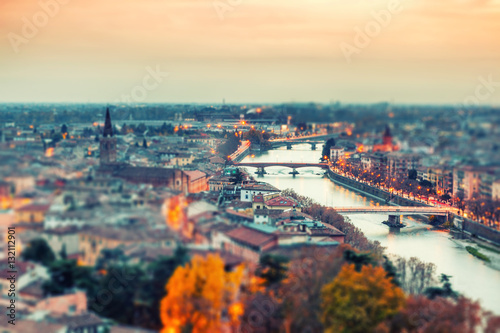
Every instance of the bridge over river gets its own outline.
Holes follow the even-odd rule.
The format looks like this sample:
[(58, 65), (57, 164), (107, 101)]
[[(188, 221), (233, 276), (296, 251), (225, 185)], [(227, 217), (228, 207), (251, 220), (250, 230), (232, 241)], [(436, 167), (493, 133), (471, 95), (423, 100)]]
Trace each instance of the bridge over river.
[(340, 215), (365, 214), (385, 214), (389, 216), (388, 222), (384, 223), (392, 227), (400, 228), (404, 226), (401, 222), (401, 216), (416, 215), (426, 215), (445, 216), (447, 219), (452, 212), (452, 208), (442, 207), (427, 207), (399, 206), (372, 206), (368, 207), (333, 207)]
[(282, 167), (287, 167), (293, 169), (291, 174), (295, 175), (299, 173), (295, 170), (299, 168), (312, 167), (316, 167), (327, 170), (329, 167), (328, 163), (316, 163), (312, 162), (308, 163), (286, 162), (246, 162), (242, 163), (233, 163), (234, 166), (241, 167), (254, 167), (259, 170), (255, 174), (262, 175), (266, 174), (265, 169), (267, 167), (271, 167), (275, 166)]

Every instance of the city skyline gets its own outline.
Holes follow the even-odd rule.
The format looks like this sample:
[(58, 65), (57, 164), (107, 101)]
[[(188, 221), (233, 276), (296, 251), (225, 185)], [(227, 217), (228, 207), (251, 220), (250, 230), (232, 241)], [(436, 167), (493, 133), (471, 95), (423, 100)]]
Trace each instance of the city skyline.
[[(171, 1), (164, 3), (152, 1), (138, 3), (131, 1), (79, 2), (33, 1), (3, 2), (0, 16), (3, 23), (0, 28), (5, 38), (0, 42), (2, 73), (0, 77), (0, 102), (77, 102), (108, 103), (127, 102), (122, 96), (137, 90), (132, 102), (145, 103), (218, 103), (225, 98), (228, 103), (330, 102), (359, 103), (393, 102), (397, 104), (462, 104), (471, 96), (476, 98), (478, 105), (500, 105), (500, 72), (498, 68), (500, 45), (496, 40), (500, 27), (500, 1), (445, 1), (438, 4), (428, 1), (356, 1), (349, 4), (319, 0), (304, 3), (297, 1), (278, 1), (268, 5), (263, 1)], [(158, 80), (148, 82), (150, 89), (142, 89), (144, 79), (152, 71), (166, 73)]]

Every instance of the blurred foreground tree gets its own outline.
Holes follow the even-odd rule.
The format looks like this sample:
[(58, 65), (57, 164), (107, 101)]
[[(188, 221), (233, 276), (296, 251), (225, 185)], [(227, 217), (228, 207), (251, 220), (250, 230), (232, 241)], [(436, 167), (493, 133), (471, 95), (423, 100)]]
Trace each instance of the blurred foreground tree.
[(194, 333), (209, 332), (220, 332), (223, 328), (223, 321), (228, 322), (234, 327), (239, 326), (239, 318), (243, 311), (243, 306), (237, 299), (243, 276), (243, 266), (238, 267), (235, 272), (226, 272), (224, 268), (224, 261), (217, 255), (208, 255), (205, 259), (198, 256), (194, 257), (186, 266), (177, 268), (166, 286), (167, 296), (161, 301), (160, 310), (160, 316), (164, 326), (162, 332), (190, 332)]
[(405, 298), (403, 291), (392, 283), (392, 279), (386, 277), (386, 271), (381, 267), (363, 266), (360, 272), (357, 272), (354, 264), (343, 265), (342, 270), (335, 279), (324, 287), (322, 292), (323, 304), (323, 322), (325, 326), (325, 332), (342, 332), (363, 333), (372, 331), (374, 327), (388, 318), (396, 314), (404, 306)]

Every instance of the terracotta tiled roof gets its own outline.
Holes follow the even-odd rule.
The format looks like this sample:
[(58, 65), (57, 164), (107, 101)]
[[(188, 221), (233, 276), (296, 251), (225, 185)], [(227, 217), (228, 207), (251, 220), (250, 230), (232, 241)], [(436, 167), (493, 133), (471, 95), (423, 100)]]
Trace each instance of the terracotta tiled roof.
[(16, 211), (21, 212), (36, 212), (41, 211), (45, 212), (50, 208), (50, 204), (28, 204), (17, 209)]
[(291, 207), (300, 205), (298, 203), (298, 202), (293, 199), (288, 197), (278, 196), (276, 197), (271, 199), (265, 202), (266, 206), (272, 206)]
[(272, 234), (265, 233), (257, 230), (245, 227), (240, 227), (227, 232), (226, 234), (228, 237), (238, 242), (249, 245), (255, 247), (260, 247), (276, 239), (276, 235)]
[(43, 288), (42, 290), (43, 281), (41, 280), (35, 280), (23, 288), (18, 291), (22, 295), (27, 295), (40, 299), (42, 299), (44, 295)]
[(262, 203), (264, 202), (263, 195), (257, 195), (253, 196), (253, 202)]
[(8, 324), (6, 320), (2, 321), (0, 325), (2, 332), (17, 333), (54, 333), (61, 332), (65, 327), (64, 325), (44, 322), (39, 322), (31, 320), (16, 319), (16, 325)]
[(190, 181), (193, 181), (202, 178), (206, 177), (207, 175), (203, 172), (196, 170), (194, 171), (184, 171), (184, 173), (188, 175), (190, 179)]

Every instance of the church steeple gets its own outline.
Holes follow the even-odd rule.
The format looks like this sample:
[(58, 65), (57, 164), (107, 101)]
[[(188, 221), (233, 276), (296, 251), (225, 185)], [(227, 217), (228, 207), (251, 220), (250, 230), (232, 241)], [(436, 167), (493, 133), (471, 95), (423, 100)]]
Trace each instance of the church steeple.
[(109, 108), (107, 108), (106, 113), (105, 123), (104, 126), (103, 137), (111, 137), (113, 136), (113, 132), (110, 115), (109, 110)]
[(105, 123), (103, 132), (103, 136), (100, 141), (100, 163), (103, 165), (112, 163), (116, 162), (116, 156), (117, 154), (116, 149), (117, 143), (117, 139), (113, 137), (113, 132), (110, 115), (109, 108), (107, 108), (106, 113)]

